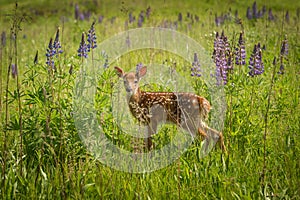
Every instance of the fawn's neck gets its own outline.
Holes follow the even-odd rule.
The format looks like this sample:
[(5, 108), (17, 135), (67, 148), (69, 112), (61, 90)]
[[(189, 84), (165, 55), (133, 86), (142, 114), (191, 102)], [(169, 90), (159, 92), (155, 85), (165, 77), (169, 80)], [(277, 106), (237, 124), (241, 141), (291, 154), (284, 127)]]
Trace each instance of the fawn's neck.
[(134, 93), (127, 93), (127, 99), (128, 103), (132, 102), (139, 103), (141, 98), (140, 99), (141, 95), (141, 91), (140, 88), (138, 88), (134, 91), (132, 92)]

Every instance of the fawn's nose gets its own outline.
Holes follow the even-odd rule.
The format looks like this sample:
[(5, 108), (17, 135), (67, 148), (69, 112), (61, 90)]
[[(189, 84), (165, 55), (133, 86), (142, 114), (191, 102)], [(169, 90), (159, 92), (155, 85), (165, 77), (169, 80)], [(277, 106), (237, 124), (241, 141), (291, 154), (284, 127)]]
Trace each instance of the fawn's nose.
[(132, 90), (130, 88), (126, 88), (126, 92), (131, 92)]

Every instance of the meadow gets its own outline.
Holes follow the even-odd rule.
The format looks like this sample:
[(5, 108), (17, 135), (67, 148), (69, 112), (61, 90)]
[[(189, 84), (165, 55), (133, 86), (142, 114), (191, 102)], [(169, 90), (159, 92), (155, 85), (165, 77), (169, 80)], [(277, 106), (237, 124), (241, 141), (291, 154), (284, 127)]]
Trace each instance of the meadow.
[[(198, 1), (116, 1), (89, 0), (85, 1), (25, 1), (16, 2), (5, 0), (0, 2), (0, 127), (1, 199), (300, 199), (300, 80), (300, 3), (292, 0), (284, 1)], [(99, 124), (107, 139), (119, 147), (131, 152), (140, 151), (143, 147), (143, 142), (123, 133), (118, 126), (113, 110), (116, 90), (120, 81), (113, 67), (120, 66), (129, 71), (140, 65), (159, 64), (176, 71), (192, 88), (196, 93), (210, 100), (214, 98), (205, 79), (209, 76), (214, 87), (223, 89), (224, 97), (220, 98), (227, 108), (223, 120), (219, 122), (228, 152), (224, 152), (216, 145), (206, 157), (201, 156), (201, 140), (194, 141), (179, 158), (167, 166), (151, 172), (133, 173), (117, 170), (101, 162), (89, 148), (91, 144), (84, 141), (84, 137), (90, 137), (89, 141), (93, 142), (93, 136), (80, 134), (80, 130), (91, 129)], [(191, 52), (194, 57), (189, 60), (169, 51), (152, 48), (130, 51), (117, 58), (111, 56), (106, 49), (101, 49), (101, 43), (122, 32), (145, 27), (159, 27), (163, 29), (176, 31), (187, 36), (203, 47), (214, 65), (208, 69), (211, 74), (204, 73), (205, 69), (200, 52)], [(84, 68), (91, 57), (100, 60), (101, 65), (94, 65), (96, 91), (90, 103), (76, 97), (87, 96), (79, 91), (87, 86), (77, 81), (78, 77), (89, 79)], [(165, 125), (153, 138), (158, 149), (172, 141), (175, 130), (174, 126)], [(143, 89), (155, 91), (172, 90), (172, 84), (167, 85), (163, 82), (154, 82), (149, 79), (147, 83), (142, 85)], [(81, 124), (76, 124), (78, 110), (88, 116), (94, 111), (96, 123), (81, 119)], [(216, 105), (209, 117), (212, 123), (219, 110)], [(91, 111), (80, 105), (92, 105)]]

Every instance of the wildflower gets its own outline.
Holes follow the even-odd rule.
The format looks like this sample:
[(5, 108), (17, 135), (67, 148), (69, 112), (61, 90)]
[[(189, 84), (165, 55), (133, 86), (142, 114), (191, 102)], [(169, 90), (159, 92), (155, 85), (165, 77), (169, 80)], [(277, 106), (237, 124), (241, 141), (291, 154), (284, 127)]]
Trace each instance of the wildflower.
[(4, 47), (6, 44), (6, 33), (4, 30), (1, 35), (1, 45)]
[(138, 72), (143, 66), (143, 64), (142, 63), (138, 63), (136, 66), (136, 72)]
[(287, 59), (288, 53), (288, 41), (286, 37), (282, 42), (281, 46), (280, 57), (280, 68), (278, 74), (284, 74), (284, 59)]
[(246, 64), (245, 60), (246, 56), (245, 43), (243, 36), (243, 32), (241, 32), (239, 37), (238, 46), (235, 50), (235, 63), (238, 65), (244, 65)]
[(260, 45), (258, 42), (258, 44), (254, 46), (253, 52), (249, 60), (249, 66), (248, 66), (250, 70), (249, 73), (250, 76), (253, 77), (257, 75), (259, 75), (263, 73), (264, 71), (264, 66), (262, 60), (262, 50), (260, 49)]
[(265, 14), (267, 10), (266, 5), (263, 5), (262, 12), (262, 16)]
[(288, 42), (287, 38), (285, 38), (282, 43), (281, 48), (281, 53), (280, 51), (281, 56), (287, 56), (288, 54)]
[(101, 55), (104, 60), (105, 61), (103, 65), (104, 69), (108, 68), (109, 66), (108, 60), (108, 56), (106, 52), (103, 50), (102, 52), (101, 50)]
[(272, 9), (270, 8), (268, 13), (268, 17), (269, 21), (271, 21), (275, 20), (275, 18), (272, 12)]
[(182, 22), (182, 13), (179, 13), (178, 16), (178, 21), (181, 22)]
[(227, 42), (227, 38), (224, 34), (224, 32), (223, 31), (220, 37), (217, 31), (216, 36), (214, 43), (214, 47), (213, 58), (216, 65), (216, 72), (215, 76), (217, 80), (217, 85), (226, 84), (227, 84), (227, 77), (228, 71), (232, 70), (233, 69), (232, 64), (232, 58), (228, 41)]
[(59, 40), (59, 27), (57, 30), (55, 39), (53, 43), (53, 51), (54, 55), (55, 55), (57, 56), (63, 52), (61, 49), (62, 48)]
[(77, 52), (78, 52), (78, 56), (81, 57), (87, 58), (88, 47), (85, 41), (84, 35), (86, 34), (82, 33), (82, 37), (81, 42), (79, 48)]
[(51, 37), (50, 39), (47, 50), (46, 51), (46, 56), (47, 58), (46, 63), (47, 65), (52, 67), (53, 70), (54, 68), (54, 62), (53, 58), (55, 54), (56, 50), (55, 52), (53, 45), (53, 40)]
[(201, 66), (199, 61), (197, 53), (194, 53), (194, 60), (192, 64), (191, 72), (191, 76), (195, 76), (200, 77), (201, 75), (201, 70), (200, 66)]
[(16, 64), (12, 64), (11, 67), (12, 77), (15, 78), (16, 78), (16, 77), (18, 74), (17, 65)]
[(252, 6), (252, 12), (253, 18), (258, 18), (258, 14), (257, 9), (256, 1), (255, 1)]
[(100, 15), (98, 19), (98, 22), (101, 23), (102, 23), (104, 17), (102, 16), (104, 15)]
[(84, 21), (85, 17), (86, 16), (82, 13), (79, 14), (79, 19), (82, 21)]
[(144, 13), (142, 10), (139, 15), (138, 23), (138, 27), (141, 27), (144, 21)]
[(289, 11), (286, 11), (285, 19), (288, 24), (290, 20)]
[(247, 19), (251, 20), (253, 16), (252, 17), (252, 13), (250, 7), (249, 8), (248, 6), (246, 15)]
[(147, 19), (149, 19), (151, 12), (151, 7), (149, 6), (146, 10), (146, 15)]
[(93, 22), (91, 26), (89, 32), (88, 30), (87, 38), (88, 46), (87, 44), (88, 50), (89, 52), (91, 48), (92, 49), (93, 49), (97, 47), (97, 38), (95, 32), (95, 27), (94, 29), (95, 22)]
[(75, 15), (75, 19), (78, 20), (79, 18), (79, 7), (77, 3), (75, 6), (75, 13), (74, 11)]
[(129, 15), (129, 23), (133, 23), (135, 20), (135, 18), (132, 14), (132, 12), (130, 12)]

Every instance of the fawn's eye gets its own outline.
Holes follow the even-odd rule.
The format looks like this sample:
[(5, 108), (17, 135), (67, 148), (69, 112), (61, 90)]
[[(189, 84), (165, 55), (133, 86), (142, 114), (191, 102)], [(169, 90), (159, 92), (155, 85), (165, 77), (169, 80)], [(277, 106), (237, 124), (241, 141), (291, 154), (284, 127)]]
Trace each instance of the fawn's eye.
[(139, 82), (136, 80), (134, 80), (134, 83), (137, 84)]

